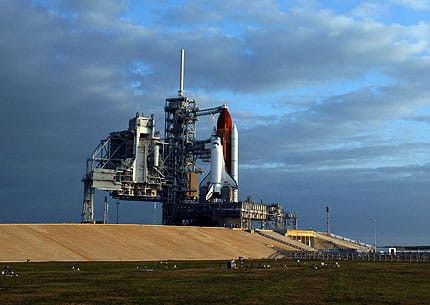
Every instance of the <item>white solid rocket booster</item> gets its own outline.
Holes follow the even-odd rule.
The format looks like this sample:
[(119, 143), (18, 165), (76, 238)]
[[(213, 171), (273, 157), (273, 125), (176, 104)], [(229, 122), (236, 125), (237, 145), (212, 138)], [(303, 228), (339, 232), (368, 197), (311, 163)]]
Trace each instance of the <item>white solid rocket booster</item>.
[[(231, 133), (231, 176), (235, 181), (238, 186), (238, 132), (236, 124), (234, 124)], [(233, 192), (233, 202), (238, 202), (238, 190), (236, 187)]]

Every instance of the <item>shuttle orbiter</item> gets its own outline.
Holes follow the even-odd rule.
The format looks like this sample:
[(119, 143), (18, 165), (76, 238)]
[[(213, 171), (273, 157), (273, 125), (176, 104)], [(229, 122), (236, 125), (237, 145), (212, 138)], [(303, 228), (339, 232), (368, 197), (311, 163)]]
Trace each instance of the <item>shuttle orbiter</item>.
[(206, 201), (214, 201), (219, 198), (223, 201), (238, 202), (238, 133), (236, 125), (232, 125), (232, 120), (227, 108), (224, 108), (219, 115), (217, 123), (217, 128), (211, 138), (211, 152), (210, 171), (200, 184), (200, 196), (204, 196)]

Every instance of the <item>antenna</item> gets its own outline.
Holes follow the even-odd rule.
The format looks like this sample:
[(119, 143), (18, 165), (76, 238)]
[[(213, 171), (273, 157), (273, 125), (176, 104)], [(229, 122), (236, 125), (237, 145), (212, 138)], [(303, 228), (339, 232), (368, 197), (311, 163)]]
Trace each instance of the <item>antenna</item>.
[(184, 96), (184, 61), (184, 50), (182, 47), (181, 51), (181, 55), (180, 70), (180, 82), (178, 94), (180, 96)]

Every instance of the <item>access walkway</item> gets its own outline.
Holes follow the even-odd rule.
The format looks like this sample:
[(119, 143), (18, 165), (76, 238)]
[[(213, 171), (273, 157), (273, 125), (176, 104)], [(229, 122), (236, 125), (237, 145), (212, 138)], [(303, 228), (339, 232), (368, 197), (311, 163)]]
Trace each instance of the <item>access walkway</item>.
[(314, 252), (318, 250), (305, 244), (299, 241), (294, 240), (289, 237), (270, 230), (262, 230), (256, 229), (255, 231), (262, 236), (266, 237), (271, 239), (289, 246), (299, 251), (303, 251)]

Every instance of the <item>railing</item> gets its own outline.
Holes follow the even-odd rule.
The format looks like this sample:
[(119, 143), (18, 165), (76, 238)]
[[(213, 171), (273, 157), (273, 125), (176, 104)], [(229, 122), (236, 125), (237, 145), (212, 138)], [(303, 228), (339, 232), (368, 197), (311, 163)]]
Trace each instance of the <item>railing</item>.
[(360, 241), (355, 240), (344, 237), (334, 234), (330, 233), (330, 235), (329, 235), (326, 233), (321, 232), (317, 232), (318, 234), (323, 235), (328, 237), (332, 237), (348, 242), (355, 244), (357, 244), (364, 247), (368, 248), (372, 248), (372, 246), (368, 244), (364, 243)]

